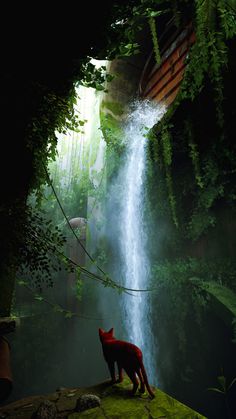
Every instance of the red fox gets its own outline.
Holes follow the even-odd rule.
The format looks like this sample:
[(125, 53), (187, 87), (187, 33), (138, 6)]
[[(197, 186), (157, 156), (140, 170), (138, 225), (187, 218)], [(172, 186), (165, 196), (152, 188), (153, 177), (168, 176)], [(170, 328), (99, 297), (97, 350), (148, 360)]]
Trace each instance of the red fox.
[[(133, 384), (132, 394), (136, 393), (139, 383), (137, 376), (139, 377), (140, 383), (140, 387), (139, 391), (144, 394), (146, 388), (151, 398), (154, 398), (155, 396), (149, 385), (146, 372), (144, 366), (142, 358), (142, 351), (135, 345), (126, 341), (118, 340), (113, 336), (113, 327), (107, 333), (99, 327), (99, 335), (102, 346), (103, 352), (104, 357), (108, 365), (109, 370), (111, 375), (111, 383), (122, 382), (123, 378), (122, 370), (124, 369), (127, 374), (131, 380)], [(119, 379), (116, 381), (115, 368), (115, 362), (117, 363), (119, 375)]]

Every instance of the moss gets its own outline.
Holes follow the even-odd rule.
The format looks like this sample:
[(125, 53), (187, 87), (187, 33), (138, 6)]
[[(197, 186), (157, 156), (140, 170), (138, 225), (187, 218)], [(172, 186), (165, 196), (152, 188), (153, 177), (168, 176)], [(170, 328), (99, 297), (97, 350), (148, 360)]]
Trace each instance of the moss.
[(124, 114), (124, 108), (122, 104), (118, 102), (112, 101), (103, 101), (102, 104), (102, 109), (104, 109), (104, 108), (111, 111), (114, 115), (121, 116)]
[(104, 111), (100, 110), (100, 114), (101, 128), (103, 135), (107, 145), (106, 153), (107, 173), (108, 178), (114, 174), (118, 168), (120, 164), (120, 157), (122, 156), (124, 149), (124, 144), (123, 140), (124, 134), (122, 129), (121, 122), (112, 115)]
[(107, 113), (101, 110), (100, 113), (101, 128), (105, 139), (108, 144), (112, 142), (113, 142), (112, 139), (116, 139), (116, 141), (120, 140), (122, 136), (122, 131), (120, 126), (120, 122), (115, 119), (111, 114), (107, 114)]
[(147, 394), (141, 395), (138, 393), (134, 396), (129, 395), (132, 387), (129, 379), (125, 378), (122, 384), (116, 384), (112, 386), (108, 386), (104, 383), (93, 388), (93, 391), (101, 397), (101, 407), (88, 410), (81, 413), (74, 413), (68, 416), (69, 419), (75, 419), (85, 417), (100, 419), (100, 418), (119, 419), (123, 419), (127, 418), (132, 419), (144, 419), (164, 417), (168, 418), (170, 417), (194, 419), (200, 419), (204, 417), (166, 394), (158, 389), (154, 391), (156, 396), (152, 401)]
[(68, 416), (68, 419), (78, 419), (82, 417), (87, 417), (91, 419), (104, 419), (106, 418), (101, 409), (102, 408), (92, 408), (94, 409), (90, 409), (81, 413), (74, 413)]
[[(108, 381), (102, 383), (92, 387), (75, 389), (64, 389), (57, 393), (50, 395), (28, 397), (0, 408), (0, 416), (3, 414), (10, 418), (31, 418), (33, 413), (35, 412), (42, 401), (47, 399), (55, 402), (59, 413), (63, 417), (68, 417), (68, 419), (86, 418), (95, 419), (126, 419), (146, 419), (163, 417), (168, 418), (172, 417), (184, 419), (204, 419), (205, 417), (197, 413), (158, 389), (153, 389), (156, 396), (152, 401), (146, 393), (142, 395), (138, 393), (134, 396), (129, 393), (132, 387), (129, 379), (125, 377), (123, 383), (111, 386)], [(76, 401), (80, 395), (89, 392), (98, 395), (101, 399), (101, 406), (87, 410), (83, 412), (74, 412)]]
[(124, 115), (124, 108), (119, 102), (107, 101), (103, 101), (100, 108), (100, 117), (101, 129), (105, 140), (109, 149), (120, 155), (124, 149), (123, 140), (124, 135), (122, 127), (122, 115)]
[(111, 148), (116, 152), (120, 152), (123, 148), (123, 135), (124, 137), (122, 126), (122, 122), (123, 118), (122, 117), (125, 113), (124, 107), (120, 102), (107, 101), (103, 100), (100, 109), (100, 115), (101, 129), (105, 140), (107, 144)]

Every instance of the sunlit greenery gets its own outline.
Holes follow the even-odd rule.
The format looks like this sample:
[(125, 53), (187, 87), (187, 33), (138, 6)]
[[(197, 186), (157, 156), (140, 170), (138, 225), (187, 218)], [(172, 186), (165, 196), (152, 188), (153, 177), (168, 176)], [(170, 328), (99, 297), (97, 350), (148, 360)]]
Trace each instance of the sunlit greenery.
[[(235, 15), (231, 3), (219, 0), (215, 2), (205, 1), (196, 1), (192, 6), (181, 0), (172, 3), (165, 1), (142, 0), (129, 2), (125, 5), (115, 5), (113, 21), (107, 34), (108, 42), (105, 57), (111, 59), (138, 53), (138, 46), (136, 40), (137, 35), (145, 25), (150, 24), (156, 57), (159, 61), (159, 23), (163, 18), (168, 20), (171, 16), (179, 27), (191, 15), (197, 39), (189, 55), (187, 68), (180, 95), (175, 106), (182, 100), (189, 98), (193, 99), (203, 89), (205, 81), (210, 75), (216, 104), (217, 122), (221, 127), (224, 119), (222, 111), (223, 79), (222, 71), (227, 62), (227, 41), (235, 35)], [(93, 87), (99, 90), (105, 89), (107, 83), (112, 80), (113, 76), (106, 73), (104, 66), (99, 69), (91, 63), (91, 57), (85, 57), (79, 64), (75, 61), (74, 79), (70, 89), (66, 94), (51, 91), (42, 85), (34, 85), (34, 101), (38, 100), (39, 105), (27, 129), (27, 141), (29, 150), (33, 150), (33, 157), (34, 175), (31, 179), (30, 191), (35, 191), (40, 198), (40, 186), (46, 182), (45, 168), (50, 160), (55, 160), (57, 141), (56, 132), (64, 133), (71, 129), (78, 132), (82, 131), (86, 122), (75, 113), (76, 97), (76, 86), (80, 84)], [(209, 213), (210, 208), (217, 198), (222, 196), (225, 189), (218, 176), (208, 182), (206, 178), (210, 163), (206, 155), (203, 160), (200, 148), (197, 143), (197, 138), (189, 137), (190, 130), (188, 130), (189, 155), (191, 159), (197, 185), (200, 186), (199, 198), (187, 223), (189, 234), (192, 238), (196, 237), (209, 226), (214, 225), (214, 216)], [(172, 113), (171, 109), (165, 119), (161, 139), (162, 147), (158, 146), (159, 141), (152, 141), (153, 153), (157, 162), (157, 154), (163, 153), (163, 159), (159, 162), (165, 166), (165, 175), (172, 217), (176, 226), (180, 224), (183, 217), (178, 213), (179, 205), (176, 201), (176, 195), (172, 168), (175, 157), (175, 152), (170, 144), (176, 141), (173, 135), (174, 128), (170, 123)], [(101, 113), (101, 126), (109, 147), (116, 152), (122, 153), (121, 133), (118, 124), (114, 125), (111, 115)], [(72, 180), (70, 191), (70, 200), (76, 200), (77, 210), (86, 213), (86, 189), (91, 187), (85, 176), (77, 190), (76, 180)], [(50, 210), (55, 216), (55, 206), (49, 198), (51, 193), (47, 191)], [(198, 226), (198, 212), (203, 222), (202, 226)], [(207, 211), (206, 216), (202, 217), (203, 211)], [(235, 193), (231, 191), (229, 196), (233, 197)], [(112, 151), (110, 161), (114, 160)], [(67, 214), (66, 203), (64, 208)], [(80, 196), (78, 201), (76, 195)]]
[[(159, 38), (163, 23), (172, 20), (177, 28), (191, 19), (196, 36), (196, 41), (188, 54), (186, 71), (179, 95), (159, 125), (155, 127), (149, 135), (149, 165), (147, 214), (155, 221), (162, 221), (165, 227), (171, 219), (175, 228), (168, 227), (171, 232), (171, 240), (165, 242), (166, 252), (173, 245), (182, 243), (186, 239), (194, 242), (203, 237), (219, 223), (217, 204), (223, 202), (233, 206), (235, 202), (236, 192), (233, 178), (236, 168), (235, 155), (231, 140), (232, 132), (224, 124), (226, 116), (224, 84), (227, 77), (227, 64), (229, 60), (229, 42), (236, 36), (235, 11), (232, 2), (220, 0), (213, 2), (209, 0), (189, 2), (182, 0), (171, 2), (164, 0), (140, 0), (114, 5), (113, 21), (107, 32), (107, 44), (101, 54), (103, 59), (114, 59), (139, 53), (138, 34), (147, 26), (152, 40), (157, 63), (160, 61), (160, 51)], [(38, 245), (44, 253), (43, 258), (50, 254), (47, 246), (53, 239), (48, 233), (54, 234), (55, 252), (60, 244), (63, 255), (64, 238), (62, 234), (69, 234), (65, 217), (61, 212), (47, 177), (46, 169), (55, 159), (59, 133), (64, 134), (72, 130), (78, 133), (85, 131), (87, 121), (76, 112), (77, 90), (78, 85), (92, 87), (100, 91), (105, 90), (114, 76), (107, 73), (104, 65), (99, 69), (91, 63), (91, 57), (84, 57), (81, 61), (75, 60), (73, 78), (68, 81), (69, 89), (62, 91), (54, 91), (43, 85), (35, 83), (32, 88), (36, 106), (27, 129), (26, 144), (32, 156), (33, 174), (30, 180), (29, 194), (35, 193), (38, 201), (45, 196), (41, 209), (47, 212), (48, 221), (44, 221), (44, 216), (32, 214), (31, 210), (26, 211), (26, 222), (22, 222), (22, 229), (19, 233), (27, 244), (33, 245), (36, 254)], [(119, 166), (123, 153), (122, 128), (118, 120), (126, 111), (119, 103), (104, 101), (101, 107), (101, 128), (107, 144), (107, 158), (105, 175), (108, 179), (113, 176)], [(87, 195), (104, 197), (105, 191), (101, 189), (96, 190), (89, 179), (88, 167), (81, 174), (73, 173), (65, 196), (61, 197), (61, 187), (56, 172), (53, 180), (56, 193), (61, 200), (66, 216), (70, 218), (78, 215), (82, 217), (87, 217)], [(207, 86), (208, 90), (203, 98), (209, 93), (209, 100), (214, 102), (212, 123), (213, 129), (205, 134), (202, 125), (198, 126), (197, 106), (190, 112), (185, 112), (190, 104), (196, 105), (199, 95), (204, 95)], [(56, 269), (55, 263), (48, 267), (54, 257), (49, 256), (40, 265), (37, 258), (33, 261), (31, 248), (23, 251), (18, 262), (22, 266), (26, 265), (35, 272), (39, 269)], [(61, 230), (58, 234), (51, 228), (51, 218)], [(37, 230), (37, 236), (32, 244), (32, 233), (33, 229)], [(150, 230), (151, 243), (155, 232)], [(33, 226), (31, 230), (25, 226)]]

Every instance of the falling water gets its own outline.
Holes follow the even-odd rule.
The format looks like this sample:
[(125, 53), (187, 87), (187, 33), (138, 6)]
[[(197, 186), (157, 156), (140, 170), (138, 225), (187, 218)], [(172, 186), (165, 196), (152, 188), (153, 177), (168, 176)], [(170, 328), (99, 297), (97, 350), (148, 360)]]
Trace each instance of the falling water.
[[(147, 140), (145, 135), (150, 128), (160, 120), (166, 109), (148, 101), (136, 101), (133, 106), (133, 109), (128, 118), (125, 128), (125, 140), (127, 144), (127, 151), (125, 164), (122, 170), (122, 180), (124, 191), (121, 206), (121, 215), (122, 232), (120, 238), (120, 243), (124, 266), (124, 279), (126, 287), (136, 289), (149, 289), (150, 266), (146, 249), (147, 239), (145, 229), (144, 211), (145, 203), (145, 190), (146, 144)], [(124, 316), (124, 323), (129, 340), (139, 346), (143, 351), (146, 368), (151, 382), (155, 385), (154, 358), (154, 348), (152, 335), (149, 296), (147, 292), (136, 293), (132, 296), (124, 294), (122, 303)]]

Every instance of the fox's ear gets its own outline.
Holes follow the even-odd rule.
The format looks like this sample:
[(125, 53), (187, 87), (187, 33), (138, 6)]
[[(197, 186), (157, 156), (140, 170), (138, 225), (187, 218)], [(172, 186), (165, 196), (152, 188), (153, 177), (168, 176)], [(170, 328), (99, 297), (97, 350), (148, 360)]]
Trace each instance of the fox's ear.
[(104, 333), (103, 329), (99, 328), (99, 335), (105, 334)]
[(111, 328), (108, 333), (112, 335), (113, 337), (114, 328)]

